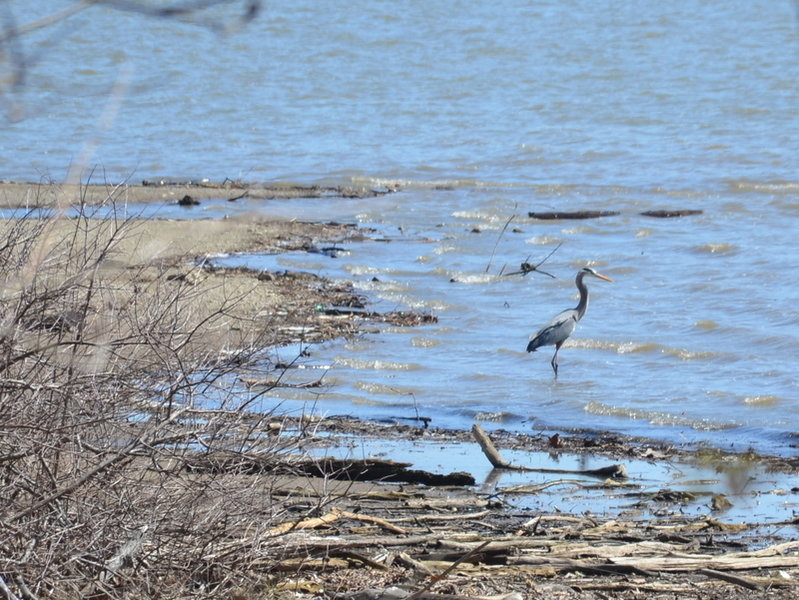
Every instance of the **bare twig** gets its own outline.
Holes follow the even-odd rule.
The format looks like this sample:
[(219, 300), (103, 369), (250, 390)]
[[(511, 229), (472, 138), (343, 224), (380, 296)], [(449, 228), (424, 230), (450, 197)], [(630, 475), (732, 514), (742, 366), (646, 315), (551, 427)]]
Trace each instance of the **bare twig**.
[(499, 243), (508, 227), (516, 215), (512, 214), (507, 220), (501, 230), (498, 236), (493, 248), (487, 265), (485, 270), (486, 274), (490, 270), (495, 253)]
[(469, 551), (451, 564), (440, 574), (432, 576), (424, 586), (418, 590), (407, 596), (405, 600), (414, 600), (420, 597), (430, 590), (434, 584), (444, 579), (459, 565), (476, 555), (492, 542), (487, 540)]

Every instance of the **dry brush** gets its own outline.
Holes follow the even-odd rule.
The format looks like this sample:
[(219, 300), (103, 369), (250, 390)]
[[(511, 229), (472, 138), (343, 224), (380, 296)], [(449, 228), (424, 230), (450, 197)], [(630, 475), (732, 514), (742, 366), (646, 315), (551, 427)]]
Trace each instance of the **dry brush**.
[(159, 261), (129, 265), (120, 254), (121, 243), (137, 236), (137, 220), (116, 218), (111, 194), (110, 218), (94, 218), (87, 206), (78, 207), (76, 216), (19, 214), (0, 222), (0, 543), (0, 598), (76, 597), (142, 597), (207, 592), (228, 586), (261, 585), (268, 566), (263, 557), (275, 551), (273, 536), (265, 535), (285, 505), (272, 496), (272, 477), (239, 477), (235, 472), (192, 469), (189, 464), (199, 456), (291, 453), (297, 441), (269, 434), (275, 415), (249, 410), (263, 393), (239, 384), (241, 369), (269, 369), (262, 353), (275, 329), (266, 322), (257, 336), (241, 348), (220, 346), (218, 331), (229, 329), (242, 295), (231, 292), (220, 305), (207, 307), (193, 284)]

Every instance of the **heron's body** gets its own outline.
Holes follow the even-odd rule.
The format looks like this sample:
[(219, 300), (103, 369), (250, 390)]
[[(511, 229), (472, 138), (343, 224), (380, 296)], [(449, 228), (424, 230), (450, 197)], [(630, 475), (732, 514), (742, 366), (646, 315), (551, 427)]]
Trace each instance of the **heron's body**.
[(607, 281), (612, 281), (611, 279), (598, 273), (592, 269), (585, 267), (578, 272), (575, 282), (580, 294), (580, 301), (575, 309), (567, 309), (556, 315), (553, 319), (537, 332), (526, 348), (528, 352), (534, 352), (538, 348), (543, 346), (554, 345), (556, 349), (551, 364), (556, 376), (558, 372), (558, 352), (563, 344), (574, 331), (578, 322), (584, 315), (587, 309), (589, 296), (587, 288), (583, 281), (584, 276), (589, 275)]

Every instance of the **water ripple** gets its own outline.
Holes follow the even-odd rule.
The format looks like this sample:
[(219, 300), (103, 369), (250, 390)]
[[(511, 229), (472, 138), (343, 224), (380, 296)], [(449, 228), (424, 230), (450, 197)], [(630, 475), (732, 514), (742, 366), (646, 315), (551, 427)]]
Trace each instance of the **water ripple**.
[(651, 425), (664, 426), (687, 426), (694, 430), (707, 431), (717, 431), (738, 428), (738, 424), (715, 422), (707, 418), (699, 419), (691, 418), (678, 413), (671, 413), (660, 411), (650, 411), (610, 405), (596, 401), (589, 401), (584, 408), (587, 413), (603, 416), (609, 416), (620, 417), (632, 420), (647, 420)]
[(733, 244), (718, 242), (711, 242), (694, 247), (694, 251), (699, 253), (716, 254), (732, 254), (738, 251), (738, 247)]
[(392, 371), (412, 371), (422, 369), (421, 365), (410, 363), (404, 363), (379, 360), (361, 360), (348, 356), (337, 356), (336, 363), (340, 365), (355, 369), (366, 369)]

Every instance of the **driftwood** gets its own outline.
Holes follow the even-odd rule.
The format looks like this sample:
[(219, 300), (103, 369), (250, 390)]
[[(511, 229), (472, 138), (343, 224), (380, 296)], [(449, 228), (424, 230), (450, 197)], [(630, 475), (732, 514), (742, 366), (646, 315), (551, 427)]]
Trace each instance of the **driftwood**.
[(476, 555), (488, 545), (491, 543), (490, 540), (484, 542), (455, 560), (439, 575), (433, 577), (421, 588), (408, 596), (408, 600), (414, 600), (420, 597), (424, 594), (429, 591), (434, 584), (443, 579), (456, 568), (459, 564), (466, 562)]
[[(611, 216), (616, 216), (622, 213), (618, 211), (610, 210), (579, 210), (576, 211), (528, 212), (528, 217), (541, 220), (569, 220), (590, 219)], [(691, 209), (657, 209), (655, 210), (649, 210), (638, 213), (643, 216), (659, 218), (670, 218), (703, 214), (703, 210)]]
[(458, 472), (447, 474), (441, 474), (415, 469), (410, 469), (410, 463), (401, 463), (389, 460), (371, 459), (336, 459), (327, 457), (319, 460), (305, 462), (295, 466), (302, 472), (309, 475), (330, 477), (355, 481), (373, 481), (414, 483), (432, 486), (444, 486), (448, 485), (461, 486), (475, 485), (475, 480), (471, 474), (463, 472)]
[[(271, 491), (271, 510), (286, 522), (272, 521), (260, 531), (248, 530), (215, 553), (238, 552), (247, 557), (251, 547), (262, 553), (250, 568), (275, 573), (285, 580), (296, 579), (296, 591), (325, 597), (412, 600), (464, 600), (502, 591), (516, 593), (505, 597), (515, 600), (533, 593), (537, 597), (568, 598), (560, 589), (613, 598), (692, 594), (740, 600), (753, 590), (769, 591), (770, 597), (786, 600), (799, 593), (799, 542), (775, 543), (756, 551), (741, 551), (747, 528), (755, 532), (753, 525), (723, 522), (711, 517), (691, 518), (672, 511), (667, 516), (624, 519), (586, 513), (578, 515), (529, 509), (515, 515), (496, 493), (486, 494), (470, 489), (342, 483), (332, 484), (332, 479), (356, 479), (359, 471), (384, 480), (392, 473), (409, 470), (409, 464), (371, 459), (364, 461), (313, 460), (284, 456), (287, 476)], [(503, 489), (503, 494), (527, 491), (543, 493), (546, 488), (564, 484), (614, 488), (628, 484), (616, 482), (611, 476), (619, 471), (614, 467), (577, 471), (544, 468), (540, 471), (580, 475), (534, 485)], [(493, 466), (538, 471), (506, 461), (483, 429), (476, 425), (472, 433)], [(273, 456), (247, 456), (254, 477), (275, 464)], [(217, 461), (211, 468), (231, 467), (230, 473), (248, 474), (241, 462), (221, 464)], [(617, 497), (627, 504), (627, 491)], [(595, 482), (586, 476), (608, 478)]]
[(358, 514), (343, 510), (335, 507), (333, 510), (323, 516), (304, 519), (294, 522), (286, 522), (269, 530), (269, 535), (281, 535), (292, 531), (314, 529), (327, 526), (340, 519), (349, 519), (366, 522), (377, 525), (393, 533), (403, 535), (408, 534), (406, 530), (383, 519), (378, 517), (362, 514)]
[(621, 214), (617, 211), (613, 211), (607, 210), (603, 211), (597, 210), (582, 210), (578, 211), (574, 211), (532, 212), (528, 212), (528, 217), (543, 220), (578, 219), (590, 219), (609, 216), (615, 216)]
[(745, 588), (754, 590), (761, 588), (760, 584), (751, 580), (751, 579), (712, 569), (700, 569), (698, 572), (703, 575), (731, 583)]
[[(418, 513), (419, 509), (435, 506), (444, 511), (448, 504), (434, 502), (439, 496), (427, 495), (419, 500), (412, 516), (393, 518), (399, 508), (395, 502), (363, 496), (358, 513), (334, 507), (324, 515), (284, 524), (268, 531), (270, 537), (280, 536), (274, 570), (280, 572), (347, 570), (355, 567), (383, 571), (395, 564), (414, 573), (407, 584), (390, 588), (362, 590), (357, 594), (341, 594), (341, 598), (370, 597), (409, 600), (461, 600), (478, 594), (437, 594), (435, 585), (456, 573), (459, 587), (469, 580), (479, 581), (504, 576), (550, 580), (555, 576), (571, 573), (582, 574), (571, 584), (574, 589), (678, 594), (690, 589), (728, 585), (746, 590), (785, 589), (788, 594), (799, 589), (795, 576), (799, 565), (799, 541), (776, 544), (754, 551), (723, 552), (705, 533), (713, 520), (691, 520), (653, 527), (649, 524), (556, 514), (539, 515), (511, 534), (497, 528), (488, 535), (477, 535), (475, 527), (464, 528), (460, 519), (491, 518), (492, 510), (473, 511), (466, 514)], [(386, 535), (364, 534), (363, 526), (372, 526)], [(766, 572), (778, 568), (783, 578)], [(679, 580), (664, 574), (683, 574)], [(376, 556), (369, 549), (382, 549)]]
[(626, 469), (623, 465), (617, 464), (595, 469), (588, 469), (580, 470), (541, 468), (516, 465), (504, 459), (499, 452), (489, 437), (479, 424), (472, 425), (472, 433), (484, 453), (494, 468), (560, 474), (573, 474), (604, 478), (614, 478), (623, 479), (627, 477)]

